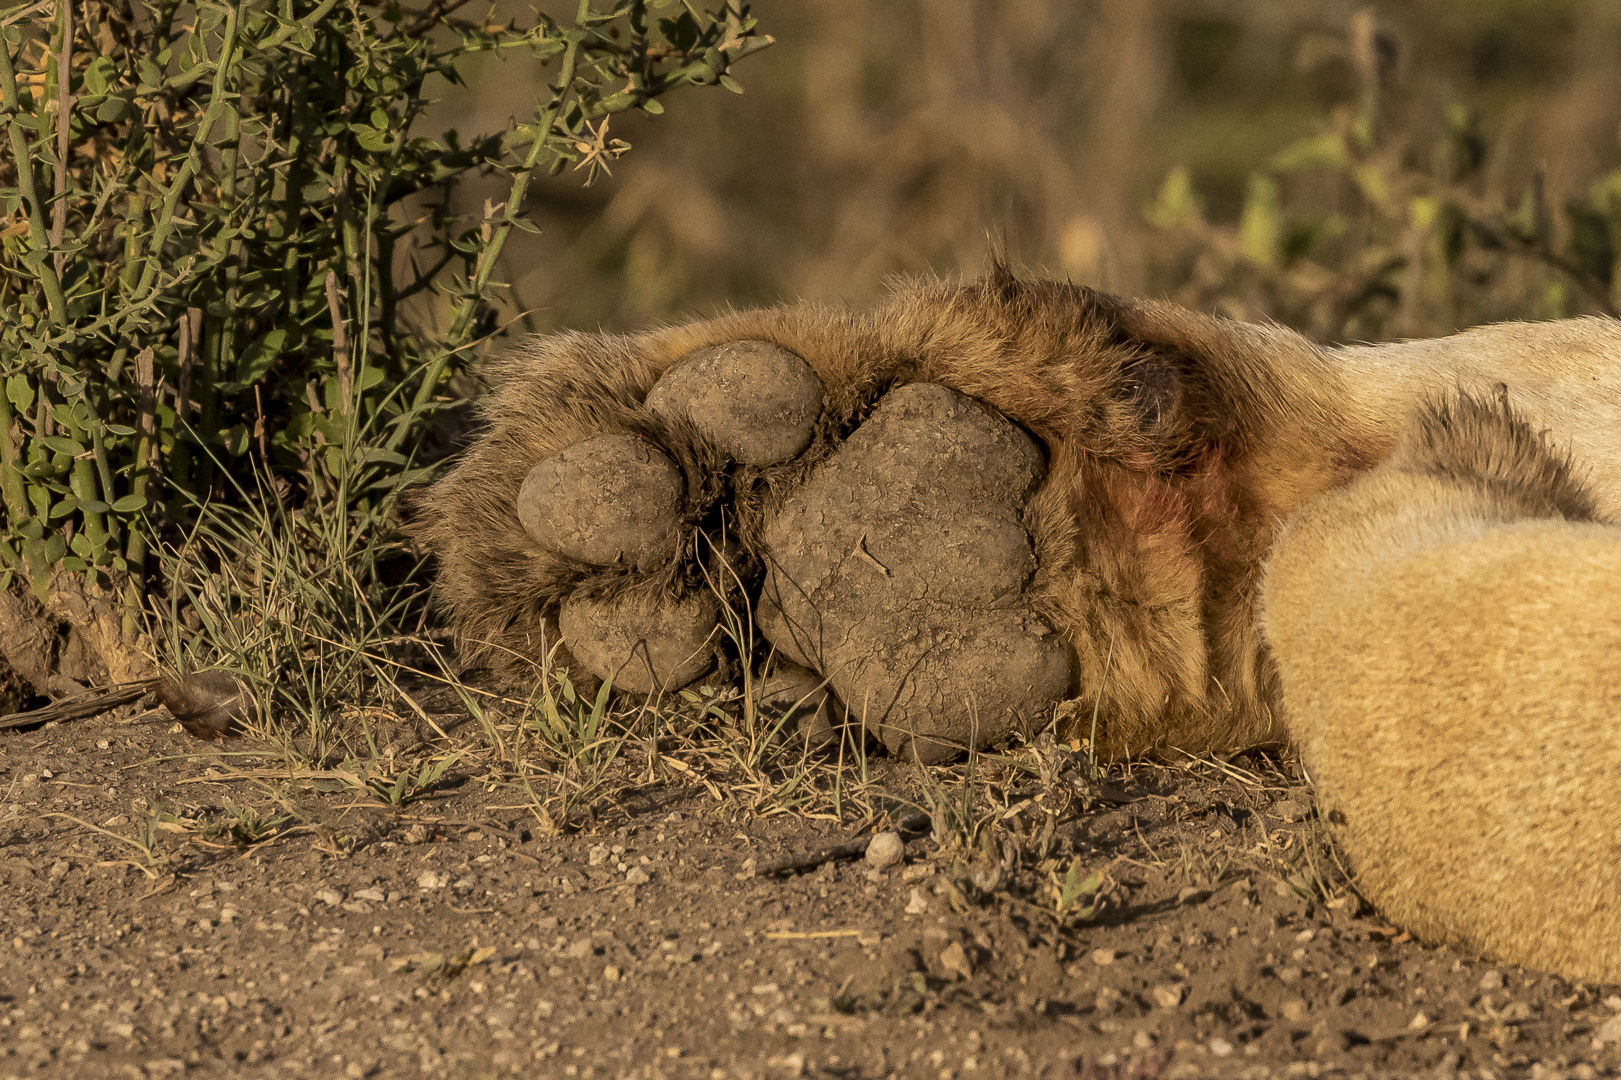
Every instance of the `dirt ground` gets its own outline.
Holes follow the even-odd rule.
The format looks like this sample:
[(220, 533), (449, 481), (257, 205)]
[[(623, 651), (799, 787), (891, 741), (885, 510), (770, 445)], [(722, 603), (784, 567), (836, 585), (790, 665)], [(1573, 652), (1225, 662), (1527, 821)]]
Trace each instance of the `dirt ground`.
[[(236, 742), (214, 750), (165, 723), (140, 725), (105, 718), (0, 732), (0, 872), (8, 882), (0, 912), (0, 1077), (98, 1076), (834, 1078), (1457, 1076), (1610, 1077), (1621, 1064), (1621, 996), (1420, 944), (1386, 926), (1315, 861), (1309, 791), (1264, 760), (1132, 770), (1063, 799), (986, 764), (986, 785), (1007, 803), (984, 834), (1002, 858), (964, 859), (965, 845), (912, 839), (903, 864), (880, 872), (862, 861), (830, 862), (805, 874), (769, 875), (770, 863), (850, 839), (852, 823), (743, 816), (699, 783), (647, 785), (576, 834), (547, 838), (510, 789), (470, 771), (445, 775), (440, 789), (400, 809), (354, 793), (264, 782), (280, 759)], [(1060, 914), (1054, 894), (1099, 873)]]

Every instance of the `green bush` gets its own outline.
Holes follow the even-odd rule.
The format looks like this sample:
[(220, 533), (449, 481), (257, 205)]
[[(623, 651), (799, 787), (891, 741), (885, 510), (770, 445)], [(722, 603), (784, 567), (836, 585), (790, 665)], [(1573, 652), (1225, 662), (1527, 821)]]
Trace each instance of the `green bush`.
[[(469, 0), (435, 0), (418, 9), (389, 0), (154, 0), (42, 0), (0, 17), (0, 382), (0, 589), (21, 576), (44, 601), (54, 575), (67, 571), (122, 590), (130, 617), (140, 608), (155, 542), (184, 533), (203, 505), (273, 499), (292, 509), (319, 501), (365, 525), (422, 471), (421, 443), (453, 377), (492, 332), (502, 247), (513, 229), (534, 229), (523, 212), (532, 177), (573, 165), (589, 179), (628, 146), (608, 136), (608, 118), (628, 110), (661, 113), (660, 96), (685, 85), (736, 86), (730, 65), (769, 44), (743, 6), (703, 14), (686, 2), (614, 0), (606, 11), (580, 0), (572, 24), (490, 25), (458, 16)], [(518, 50), (543, 58), (555, 79), (532, 117), (502, 131), (427, 138), (417, 129), (434, 88), (458, 82), (458, 66), (474, 54)], [(505, 199), (470, 219), (447, 211), (450, 187), (461, 177), (496, 172), (511, 182)]]

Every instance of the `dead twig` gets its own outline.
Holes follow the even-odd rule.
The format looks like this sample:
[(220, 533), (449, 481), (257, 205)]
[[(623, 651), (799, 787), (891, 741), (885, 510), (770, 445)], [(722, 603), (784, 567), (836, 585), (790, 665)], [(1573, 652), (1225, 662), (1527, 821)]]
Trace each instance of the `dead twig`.
[(151, 679), (98, 687), (40, 708), (0, 717), (0, 730), (51, 722), (91, 718), (111, 710), (141, 700), (156, 684), (157, 680)]

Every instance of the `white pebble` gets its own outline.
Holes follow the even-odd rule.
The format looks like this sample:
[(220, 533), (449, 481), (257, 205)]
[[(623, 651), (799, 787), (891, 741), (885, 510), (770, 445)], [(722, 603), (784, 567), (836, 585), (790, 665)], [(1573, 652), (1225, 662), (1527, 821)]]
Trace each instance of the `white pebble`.
[(1181, 983), (1156, 985), (1152, 991), (1153, 997), (1162, 1008), (1171, 1009), (1181, 1004), (1185, 994), (1185, 985)]
[(870, 841), (865, 854), (865, 862), (877, 869), (882, 870), (897, 865), (903, 860), (905, 852), (905, 843), (896, 831), (886, 831), (876, 834)]

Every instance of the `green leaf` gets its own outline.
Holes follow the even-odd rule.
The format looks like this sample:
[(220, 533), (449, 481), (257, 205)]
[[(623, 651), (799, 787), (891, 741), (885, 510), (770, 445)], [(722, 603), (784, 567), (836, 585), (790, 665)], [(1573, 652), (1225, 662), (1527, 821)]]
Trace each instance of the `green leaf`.
[[(1095, 894), (1101, 886), (1103, 878), (1097, 873), (1091, 874), (1083, 880), (1079, 880), (1081, 861), (1078, 857), (1072, 863), (1062, 888), (1057, 906), (1058, 912), (1064, 912), (1080, 898)], [(1080, 913), (1083, 918), (1090, 917), (1090, 909)]]
[(1148, 208), (1145, 215), (1152, 226), (1162, 229), (1183, 228), (1194, 226), (1202, 219), (1202, 211), (1188, 169), (1179, 166), (1171, 171), (1163, 182), (1155, 200)]
[(101, 123), (116, 123), (125, 119), (132, 115), (135, 111), (133, 104), (127, 96), (121, 94), (107, 97), (96, 110), (96, 120)]
[(83, 77), (83, 85), (89, 94), (98, 95), (105, 95), (116, 74), (116, 66), (112, 56), (102, 55), (96, 57), (85, 70)]
[(75, 457), (86, 452), (86, 447), (72, 439), (59, 436), (49, 436), (37, 440), (42, 444), (55, 452)]
[(293, 416), (283, 428), (281, 435), (292, 441), (300, 441), (310, 438), (317, 428), (319, 422), (324, 419), (321, 415), (309, 410)]
[(27, 410), (33, 403), (35, 396), (35, 391), (32, 385), (24, 375), (18, 374), (9, 377), (6, 382), (6, 390), (7, 398), (19, 412)]
[(258, 381), (278, 360), (288, 333), (280, 328), (263, 334), (246, 347), (238, 357), (236, 372), (236, 382), (249, 386)]
[(241, 456), (246, 452), (249, 440), (249, 431), (245, 424), (237, 424), (227, 429), (220, 434), (227, 452), (234, 456)]
[(1275, 269), (1281, 266), (1285, 231), (1278, 183), (1270, 177), (1259, 173), (1251, 176), (1240, 225), (1241, 250), (1249, 261), (1262, 268)]
[(383, 153), (389, 150), (393, 140), (387, 133), (368, 126), (356, 124), (352, 130), (356, 142), (364, 149), (374, 153)]
[(1269, 163), (1271, 168), (1278, 171), (1293, 171), (1312, 168), (1342, 169), (1348, 165), (1350, 160), (1348, 151), (1340, 134), (1334, 131), (1327, 131), (1296, 141), (1275, 154)]
[(143, 510), (148, 505), (148, 501), (144, 495), (136, 494), (129, 494), (118, 499), (111, 506), (111, 510), (117, 513), (124, 514), (134, 513)]

